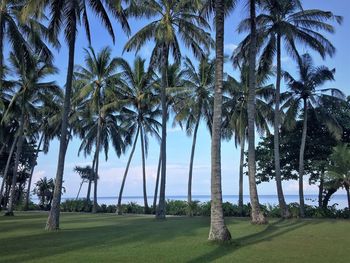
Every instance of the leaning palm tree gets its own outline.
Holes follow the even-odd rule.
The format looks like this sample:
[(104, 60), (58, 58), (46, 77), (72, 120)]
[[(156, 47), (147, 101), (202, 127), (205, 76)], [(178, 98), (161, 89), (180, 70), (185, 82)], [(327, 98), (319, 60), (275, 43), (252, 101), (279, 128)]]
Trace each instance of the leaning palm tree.
[[(280, 91), (282, 72), (282, 67), (281, 63), (282, 57), (282, 45), (284, 45), (289, 56), (299, 61), (300, 57), (297, 44), (305, 45), (320, 54), (323, 58), (327, 55), (331, 56), (335, 53), (335, 49), (331, 42), (320, 33), (320, 30), (330, 33), (334, 33), (334, 28), (329, 22), (335, 21), (341, 24), (342, 18), (332, 13), (315, 9), (307, 10), (303, 9), (300, 0), (267, 0), (265, 1), (259, 1), (259, 5), (261, 12), (256, 18), (257, 32), (257, 44), (262, 53), (261, 56), (261, 67), (268, 67), (273, 63), (273, 59), (276, 58), (277, 69), (276, 76), (276, 86), (274, 128), (274, 147), (275, 175), (278, 198), (281, 209), (284, 217), (289, 217), (290, 215), (286, 205), (283, 193), (280, 168), (279, 137), (279, 133), (281, 121), (280, 112)], [(249, 34), (240, 44), (236, 52), (247, 52), (251, 38)], [(250, 27), (250, 20), (249, 18), (242, 21), (238, 27), (239, 32), (248, 31)]]
[(18, 80), (11, 81), (15, 92), (3, 116), (2, 122), (8, 120), (14, 107), (20, 108), (19, 123), (19, 127), (16, 136), (17, 143), (16, 148), (16, 155), (14, 164), (10, 198), (9, 202), (8, 213), (9, 215), (13, 215), (15, 189), (17, 175), (20, 159), (22, 152), (22, 148), (25, 134), (28, 134), (28, 130), (32, 119), (38, 119), (38, 107), (43, 104), (46, 97), (52, 95), (57, 96), (61, 93), (59, 87), (53, 82), (44, 82), (45, 78), (53, 74), (57, 73), (57, 69), (46, 61), (42, 61), (41, 56), (33, 55), (24, 59), (23, 57), (17, 58), (14, 53), (10, 53), (10, 60), (13, 70), (18, 78)]
[[(92, 47), (85, 50), (85, 67), (81, 66), (76, 66), (75, 78), (76, 85), (80, 87), (77, 97), (75, 99), (81, 103), (86, 110), (84, 111), (85, 115), (84, 116), (87, 120), (86, 124), (91, 130), (87, 133), (86, 127), (82, 127), (82, 136), (83, 140), (80, 150), (87, 146), (86, 152), (90, 153), (91, 135), (96, 136), (95, 141), (95, 155), (92, 169), (97, 176), (94, 177), (94, 193), (93, 212), (97, 212), (97, 181), (99, 165), (99, 153), (102, 149), (104, 142), (102, 138), (109, 139), (108, 133), (103, 138), (101, 133), (104, 128), (106, 118), (106, 112), (102, 109), (107, 103), (109, 94), (115, 94), (116, 85), (120, 82), (119, 75), (117, 72), (118, 60), (111, 57), (111, 49), (108, 47), (103, 48), (97, 55)], [(118, 146), (114, 145), (118, 147), (117, 153), (123, 151), (123, 145)], [(96, 126), (91, 122), (92, 118), (96, 122)], [(89, 136), (84, 137), (85, 133)]]
[[(68, 45), (69, 50), (67, 75), (65, 89), (65, 95), (62, 118), (60, 145), (56, 178), (56, 184), (53, 202), (46, 226), (46, 230), (55, 230), (59, 229), (59, 217), (61, 197), (65, 157), (67, 145), (67, 135), (68, 117), (70, 109), (70, 104), (74, 67), (74, 63), (75, 45), (78, 28), (80, 21), (83, 22), (89, 43), (91, 43), (91, 37), (88, 16), (88, 9), (97, 14), (112, 37), (113, 41), (115, 40), (112, 26), (104, 5), (100, 0), (93, 0), (89, 1), (81, 0), (28, 0), (25, 8), (24, 17), (38, 10), (43, 10), (47, 6), (50, 10), (50, 19), (48, 28), (52, 39), (57, 39), (60, 32), (64, 28), (65, 39)], [(119, 21), (123, 29), (129, 34), (130, 30), (121, 1), (106, 1), (105, 3)]]
[(129, 168), (136, 146), (138, 140), (140, 137), (140, 142), (142, 158), (143, 192), (145, 213), (149, 213), (149, 208), (147, 198), (145, 161), (148, 151), (148, 135), (154, 136), (160, 141), (159, 130), (161, 125), (156, 119), (162, 114), (158, 106), (158, 98), (154, 93), (155, 75), (152, 69), (145, 69), (145, 60), (137, 56), (132, 67), (128, 62), (121, 58), (117, 61), (121, 69), (121, 77), (124, 81), (120, 86), (120, 96), (119, 101), (123, 106), (120, 112), (124, 117), (126, 123), (129, 123), (128, 128), (130, 136), (133, 136), (133, 144), (124, 174), (118, 198), (117, 213), (121, 215), (121, 203), (123, 191)]
[[(282, 108), (288, 107), (286, 114), (286, 121), (295, 120), (301, 106), (303, 110), (303, 128), (300, 147), (299, 160), (299, 187), (300, 209), (300, 216), (305, 217), (304, 204), (303, 184), (304, 168), (304, 155), (306, 142), (308, 119), (308, 111), (316, 106), (318, 107), (319, 114), (323, 115), (321, 119), (325, 122), (327, 126), (332, 132), (336, 132), (340, 127), (336, 120), (328, 113), (326, 109), (323, 110), (322, 106), (325, 102), (325, 100), (330, 98), (336, 101), (342, 102), (344, 95), (340, 90), (332, 88), (326, 89), (322, 89), (318, 88), (323, 85), (325, 82), (334, 80), (335, 69), (331, 70), (324, 66), (316, 67), (314, 66), (312, 58), (309, 54), (305, 54), (300, 57), (299, 72), (299, 80), (294, 79), (289, 73), (285, 72), (284, 76), (290, 91), (285, 94), (288, 98)], [(332, 94), (324, 94), (329, 91)]]
[(212, 40), (209, 33), (204, 31), (210, 27), (204, 18), (197, 14), (198, 5), (196, 1), (149, 0), (145, 1), (134, 0), (129, 8), (130, 13), (134, 16), (152, 18), (152, 21), (137, 32), (134, 36), (129, 39), (124, 48), (126, 51), (134, 50), (138, 51), (147, 41), (152, 40), (156, 43), (152, 53), (151, 64), (154, 68), (156, 61), (160, 62), (159, 67), (162, 73), (161, 80), (162, 130), (162, 137), (161, 151), (162, 157), (160, 193), (159, 203), (157, 210), (156, 217), (161, 219), (165, 217), (165, 191), (166, 169), (166, 133), (167, 111), (166, 90), (168, 86), (167, 81), (167, 72), (169, 55), (171, 53), (176, 62), (180, 62), (181, 54), (179, 43), (181, 38), (186, 47), (190, 48), (195, 56), (199, 57), (203, 55), (202, 47), (206, 47), (207, 51), (212, 44)]
[(89, 182), (93, 180), (94, 180), (94, 173), (91, 166), (88, 165), (83, 167), (81, 166), (75, 166), (73, 171), (79, 175), (81, 179), (81, 183), (80, 183), (77, 195), (75, 200), (78, 200), (79, 196), (82, 186), (85, 182)]
[(185, 126), (186, 133), (189, 135), (193, 134), (193, 139), (190, 157), (189, 173), (188, 180), (188, 203), (192, 203), (192, 180), (194, 157), (198, 130), (201, 119), (204, 119), (210, 128), (211, 114), (215, 77), (215, 65), (214, 61), (209, 60), (208, 55), (200, 59), (197, 70), (190, 58), (186, 57), (184, 64), (184, 68), (183, 72), (185, 80), (183, 84), (184, 92), (186, 95), (184, 100), (174, 105), (176, 111), (176, 119), (180, 124), (181, 126)]

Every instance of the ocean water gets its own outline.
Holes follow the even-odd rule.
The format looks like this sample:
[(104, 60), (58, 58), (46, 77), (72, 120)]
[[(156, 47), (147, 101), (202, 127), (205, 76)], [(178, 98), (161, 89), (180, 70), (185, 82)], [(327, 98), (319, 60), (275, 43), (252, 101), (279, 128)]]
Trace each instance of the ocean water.
[[(336, 204), (337, 209), (342, 209), (347, 207), (347, 195), (334, 195), (330, 200), (329, 205)], [(259, 195), (259, 200), (261, 204), (268, 205), (278, 205), (278, 200), (276, 195)], [(134, 202), (138, 204), (143, 205), (144, 201), (142, 196), (126, 196), (122, 198), (122, 203)], [(108, 205), (117, 204), (117, 196), (112, 197), (98, 197), (98, 203)], [(318, 206), (318, 195), (305, 195), (305, 203), (309, 205)], [(223, 201), (225, 202), (238, 203), (238, 195), (223, 195)], [(210, 200), (210, 195), (193, 195), (191, 200), (196, 200), (202, 202), (206, 202)], [(287, 203), (299, 202), (299, 198), (298, 195), (284, 195)], [(175, 195), (173, 196), (167, 196), (166, 199), (173, 200), (187, 200), (187, 196), (181, 195)], [(151, 205), (153, 204), (153, 196), (148, 196), (148, 204)], [(244, 203), (250, 202), (250, 199), (248, 195), (244, 195)], [(62, 200), (73, 199), (75, 198), (62, 198)], [(37, 198), (33, 198), (34, 203), (38, 201)]]

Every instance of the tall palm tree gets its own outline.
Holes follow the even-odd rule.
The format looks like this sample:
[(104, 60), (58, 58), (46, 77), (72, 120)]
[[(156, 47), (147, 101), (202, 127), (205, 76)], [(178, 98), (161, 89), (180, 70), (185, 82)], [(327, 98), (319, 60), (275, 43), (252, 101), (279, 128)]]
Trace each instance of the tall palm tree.
[(185, 1), (159, 0), (136, 1), (130, 6), (130, 13), (138, 17), (154, 18), (151, 22), (138, 31), (134, 36), (129, 39), (124, 48), (126, 51), (134, 50), (138, 51), (148, 40), (154, 40), (155, 46), (152, 54), (151, 65), (155, 67), (155, 61), (159, 62), (161, 73), (162, 132), (161, 138), (162, 138), (161, 150), (162, 158), (161, 174), (160, 197), (156, 217), (161, 219), (165, 218), (165, 194), (166, 172), (166, 133), (167, 111), (166, 90), (168, 86), (167, 81), (167, 74), (168, 62), (170, 51), (176, 62), (180, 62), (181, 54), (179, 43), (181, 38), (186, 47), (190, 48), (195, 56), (199, 57), (203, 55), (202, 46), (207, 49), (211, 46), (212, 42), (209, 32), (204, 31), (210, 27), (204, 18), (197, 13), (197, 2)]
[[(176, 112), (176, 119), (182, 127), (184, 122), (186, 133), (189, 135), (193, 134), (192, 148), (191, 149), (189, 170), (188, 183), (188, 203), (192, 203), (192, 180), (194, 157), (198, 130), (201, 119), (204, 119), (207, 123), (211, 122), (211, 110), (212, 106), (215, 77), (215, 63), (209, 60), (208, 56), (206, 56), (201, 58), (197, 69), (193, 64), (190, 58), (186, 57), (184, 64), (184, 68), (183, 73), (185, 80), (183, 84), (183, 91), (186, 95), (184, 99), (174, 105)], [(210, 123), (208, 127), (211, 128)]]
[[(282, 57), (282, 45), (284, 45), (286, 50), (291, 57), (299, 61), (300, 57), (297, 44), (305, 45), (320, 54), (323, 58), (327, 55), (331, 56), (335, 53), (335, 49), (331, 42), (320, 33), (320, 30), (330, 33), (334, 33), (334, 27), (328, 22), (335, 21), (341, 24), (342, 18), (334, 15), (331, 12), (314, 9), (307, 10), (303, 9), (300, 0), (268, 0), (264, 1), (259, 1), (259, 5), (261, 12), (256, 18), (257, 30), (257, 44), (262, 53), (261, 66), (263, 67), (273, 64), (273, 59), (276, 58), (277, 69), (276, 76), (275, 116), (274, 125), (274, 147), (275, 173), (276, 184), (279, 203), (283, 217), (289, 217), (290, 214), (286, 205), (283, 193), (280, 168), (279, 137), (279, 133), (281, 121), (280, 112), (280, 91), (282, 72), (282, 67), (281, 63)], [(248, 31), (250, 27), (250, 19), (244, 19), (239, 26), (239, 32)], [(248, 50), (250, 40), (252, 36), (248, 35), (242, 42), (237, 50)]]
[[(93, 213), (97, 212), (97, 181), (99, 165), (99, 154), (103, 146), (107, 152), (109, 147), (105, 145), (109, 140), (108, 129), (104, 126), (108, 123), (107, 112), (102, 109), (109, 101), (109, 94), (115, 94), (116, 85), (120, 82), (118, 73), (117, 72), (118, 60), (111, 57), (111, 50), (108, 46), (104, 48), (96, 55), (94, 49), (90, 47), (91, 48), (85, 50), (85, 67), (81, 66), (76, 66), (75, 81), (80, 88), (76, 99), (81, 100), (81, 105), (84, 105), (87, 110), (85, 116), (88, 120), (83, 124), (82, 131), (82, 136), (83, 140), (80, 149), (85, 149), (86, 153), (91, 153), (91, 142), (95, 140), (95, 149), (94, 164), (92, 168), (97, 176), (94, 176), (94, 192)], [(119, 133), (118, 138), (112, 138), (117, 144), (114, 145), (119, 156), (124, 149), (123, 141), (119, 143), (117, 140), (123, 140)], [(113, 127), (117, 133), (121, 132), (117, 126), (121, 123), (116, 123)], [(102, 134), (103, 129), (108, 134)], [(92, 119), (95, 123), (91, 122)]]
[(118, 197), (117, 213), (121, 215), (121, 201), (124, 187), (130, 164), (134, 153), (138, 138), (140, 137), (140, 142), (142, 158), (143, 192), (145, 212), (149, 214), (148, 200), (147, 202), (146, 180), (145, 159), (148, 152), (148, 135), (154, 136), (160, 140), (159, 131), (161, 125), (156, 119), (162, 114), (158, 106), (158, 99), (154, 93), (155, 75), (152, 69), (145, 69), (145, 60), (137, 56), (132, 67), (128, 62), (121, 58), (117, 61), (121, 69), (121, 77), (124, 81), (120, 87), (120, 102), (123, 106), (120, 113), (124, 116), (126, 123), (129, 123), (128, 128), (129, 134), (134, 137), (133, 140), (134, 141), (127, 164)]
[[(331, 70), (324, 66), (316, 67), (314, 66), (312, 58), (309, 54), (305, 54), (300, 57), (299, 72), (299, 80), (294, 79), (289, 73), (285, 72), (284, 76), (290, 91), (285, 95), (289, 96), (284, 106), (285, 107), (289, 107), (286, 113), (286, 120), (295, 120), (301, 106), (303, 109), (303, 128), (300, 147), (299, 160), (299, 187), (300, 209), (300, 216), (305, 217), (304, 204), (303, 184), (304, 168), (304, 155), (306, 142), (308, 119), (308, 111), (318, 105), (319, 114), (322, 114), (322, 120), (325, 121), (328, 127), (331, 131), (335, 132), (337, 127), (340, 127), (336, 120), (329, 114), (328, 114), (326, 109), (322, 110), (322, 105), (326, 99), (329, 99), (331, 95), (333, 100), (341, 100), (345, 97), (340, 90), (332, 88), (328, 89), (319, 89), (325, 82), (334, 80), (335, 69)], [(331, 94), (325, 94), (325, 92), (331, 92)]]
[(3, 116), (2, 121), (6, 121), (11, 113), (11, 111), (15, 105), (20, 109), (19, 124), (19, 128), (16, 135), (17, 137), (16, 154), (13, 172), (10, 197), (8, 211), (8, 215), (13, 215), (15, 188), (19, 163), (22, 152), (22, 148), (25, 134), (28, 134), (28, 131), (30, 124), (32, 118), (38, 119), (38, 108), (44, 101), (47, 96), (60, 94), (60, 88), (53, 82), (44, 82), (45, 78), (53, 74), (57, 73), (57, 69), (51, 64), (46, 61), (44, 61), (37, 55), (32, 55), (26, 59), (16, 57), (14, 53), (10, 53), (10, 60), (13, 70), (18, 78), (18, 80), (11, 81), (15, 92), (10, 103)]
[[(229, 139), (234, 135), (235, 145), (240, 144), (240, 158), (239, 181), (239, 194), (238, 205), (242, 214), (243, 208), (243, 173), (244, 159), (245, 145), (247, 138), (248, 118), (247, 111), (247, 107), (249, 91), (249, 65), (245, 64), (239, 67), (241, 71), (240, 81), (238, 81), (229, 75), (228, 76), (225, 82), (225, 92), (223, 108), (224, 108), (224, 128), (229, 130), (225, 132)], [(255, 123), (258, 133), (261, 135), (269, 133), (269, 126), (272, 122), (273, 114), (272, 106), (268, 102), (274, 95), (274, 85), (266, 85), (266, 83), (272, 74), (272, 72), (259, 72), (257, 75), (256, 100)]]
[[(65, 95), (62, 118), (60, 145), (56, 178), (56, 184), (53, 202), (51, 208), (46, 226), (46, 230), (55, 230), (59, 229), (59, 217), (61, 197), (65, 157), (67, 145), (67, 135), (68, 117), (70, 109), (70, 104), (74, 67), (74, 60), (76, 36), (78, 30), (78, 26), (81, 20), (83, 22), (89, 43), (91, 43), (91, 37), (88, 16), (88, 9), (97, 14), (106, 28), (114, 41), (115, 39), (111, 22), (105, 8), (101, 0), (93, 0), (89, 1), (81, 0), (28, 0), (25, 9), (25, 13), (30, 13), (37, 10), (44, 10), (45, 7), (49, 7), (50, 13), (50, 19), (48, 28), (52, 37), (56, 40), (63, 27), (65, 38), (68, 45), (69, 52), (67, 74), (65, 89)], [(106, 1), (105, 3), (119, 21), (123, 29), (129, 34), (130, 30), (122, 5), (122, 1)]]

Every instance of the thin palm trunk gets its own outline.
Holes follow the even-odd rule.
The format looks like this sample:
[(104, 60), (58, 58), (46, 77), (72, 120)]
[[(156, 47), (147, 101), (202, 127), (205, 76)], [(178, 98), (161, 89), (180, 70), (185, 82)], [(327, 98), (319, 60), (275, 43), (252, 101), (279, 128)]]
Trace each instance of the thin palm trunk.
[[(15, 150), (16, 145), (18, 140), (18, 138), (16, 135), (12, 144), (9, 154), (4, 171), (2, 185), (1, 183), (0, 196), (0, 209), (1, 207), (3, 198), (4, 190), (4, 188), (6, 193), (5, 184), (7, 180), (8, 172), (10, 165), (13, 154)], [(5, 203), (6, 205), (6, 202)]]
[(27, 190), (26, 195), (25, 201), (24, 210), (28, 210), (29, 203), (30, 197), (30, 192), (32, 179), (34, 171), (38, 157), (40, 150), (41, 145), (44, 137), (44, 134), (42, 133), (40, 138), (39, 143), (36, 150), (35, 157), (35, 164), (32, 166), (28, 182)]
[(146, 178), (145, 161), (145, 146), (143, 129), (144, 128), (140, 127), (140, 133), (141, 139), (140, 137), (141, 143), (142, 163), (143, 182), (143, 188), (144, 206), (144, 211), (146, 214), (149, 213), (148, 201), (147, 198), (146, 182)]
[(318, 203), (318, 207), (321, 208), (322, 208), (323, 191), (324, 187), (324, 171), (321, 171), (320, 182), (319, 188)]
[[(76, 34), (72, 32), (71, 37), (69, 44), (69, 57), (67, 75), (63, 112), (61, 128), (61, 134), (59, 152), (57, 170), (55, 182), (55, 186), (52, 204), (46, 225), (46, 230), (53, 231), (59, 229), (60, 205), (61, 201), (62, 189), (65, 158), (66, 153), (68, 144), (67, 132), (68, 124), (68, 118), (70, 110), (71, 100), (71, 95), (73, 75), (74, 65), (75, 43)], [(72, 24), (73, 28), (76, 27)]]
[(159, 153), (159, 158), (157, 171), (157, 175), (155, 185), (155, 190), (154, 194), (153, 207), (154, 213), (156, 213), (156, 208), (158, 192), (159, 181), (160, 177), (161, 165), (161, 149)]
[(87, 192), (87, 196), (86, 200), (89, 205), (90, 200), (91, 190), (91, 188), (92, 182), (95, 175), (95, 163), (96, 161), (95, 154), (94, 154), (92, 166), (91, 172), (89, 180), (88, 188)]
[(275, 172), (275, 176), (277, 192), (279, 204), (281, 211), (281, 216), (284, 218), (290, 218), (290, 213), (286, 204), (283, 191), (282, 185), (280, 165), (280, 159), (279, 138), (280, 116), (280, 90), (282, 70), (281, 69), (281, 37), (278, 33), (277, 38), (277, 65), (276, 88), (275, 100), (274, 121), (274, 152)]
[(299, 189), (300, 209), (300, 217), (304, 217), (305, 215), (305, 210), (304, 205), (305, 207), (304, 200), (303, 184), (304, 168), (304, 155), (306, 142), (307, 130), (307, 124), (308, 118), (307, 114), (308, 110), (307, 100), (305, 98), (304, 101), (304, 116), (301, 143), (299, 155)]
[(250, 0), (250, 7), (251, 29), (251, 39), (249, 57), (249, 88), (247, 108), (248, 120), (248, 164), (249, 186), (251, 205), (251, 220), (253, 224), (262, 224), (266, 223), (266, 219), (260, 209), (259, 201), (255, 177), (256, 173), (255, 146), (255, 114), (256, 108), (255, 104), (256, 72), (257, 36), (256, 31), (256, 23), (255, 0)]
[(197, 134), (200, 121), (201, 111), (201, 107), (200, 107), (196, 122), (193, 135), (193, 139), (191, 151), (190, 162), (189, 170), (188, 187), (188, 203), (189, 205), (192, 201), (192, 182), (193, 166), (195, 150), (197, 137)]
[(139, 134), (140, 128), (139, 126), (137, 132), (135, 136), (135, 140), (129, 157), (127, 164), (122, 181), (122, 182), (118, 197), (117, 211), (116, 211), (118, 215), (121, 215), (122, 213), (121, 200), (122, 202), (122, 196), (126, 179), (131, 161), (136, 148), (136, 146)]
[(101, 135), (101, 116), (99, 111), (98, 125), (97, 130), (96, 149), (95, 153), (96, 157), (95, 166), (94, 186), (94, 197), (93, 204), (92, 213), (97, 213), (98, 208), (97, 195), (97, 188), (98, 178), (99, 160), (100, 147)]
[(221, 171), (221, 133), (222, 111), (222, 100), (223, 78), (223, 64), (224, 56), (223, 58), (224, 28), (224, 0), (215, 1), (215, 13), (216, 35), (216, 50), (215, 73), (215, 89), (214, 98), (213, 121), (212, 132), (211, 155), (211, 212), (210, 225), (209, 240), (218, 241), (225, 241), (231, 239), (231, 235), (226, 226), (224, 220), (222, 202)]
[(242, 136), (240, 144), (241, 149), (240, 150), (240, 159), (239, 178), (239, 196), (238, 200), (239, 212), (242, 217), (243, 213), (243, 176), (244, 160), (245, 142), (245, 130)]
[(78, 192), (75, 200), (78, 200), (80, 192), (81, 192), (81, 189), (84, 182), (84, 180), (82, 180), (82, 182), (80, 184)]
[(348, 208), (348, 212), (350, 217), (350, 196), (349, 185), (346, 185), (344, 186), (347, 194)]
[(3, 46), (4, 40), (3, 41), (4, 35), (4, 28), (2, 15), (0, 13), (0, 91), (2, 91), (2, 86), (4, 66)]
[(23, 139), (24, 133), (24, 109), (22, 109), (22, 111), (20, 119), (20, 124), (18, 138), (17, 142), (15, 160), (13, 174), (10, 190), (10, 194), (8, 210), (6, 214), (7, 215), (13, 215), (14, 205), (15, 207), (15, 196), (16, 190), (15, 192), (16, 187), (17, 177), (20, 159), (22, 153), (23, 143), (24, 137)]
[(168, 86), (167, 73), (169, 48), (167, 44), (164, 43), (162, 49), (162, 59), (161, 94), (162, 118), (162, 128), (161, 151), (162, 158), (161, 175), (160, 190), (159, 199), (159, 203), (157, 209), (156, 218), (161, 219), (165, 219), (166, 215), (165, 193), (166, 179), (166, 143), (167, 137), (166, 139), (167, 134), (166, 130), (167, 114), (167, 107), (166, 90)]

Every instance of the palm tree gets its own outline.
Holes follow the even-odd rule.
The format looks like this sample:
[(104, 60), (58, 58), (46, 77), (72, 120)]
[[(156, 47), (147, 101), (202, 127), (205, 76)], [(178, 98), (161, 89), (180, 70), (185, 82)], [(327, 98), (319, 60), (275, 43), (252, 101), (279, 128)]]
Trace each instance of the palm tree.
[[(89, 49), (85, 50), (85, 61), (86, 67), (76, 66), (75, 76), (77, 85), (82, 88), (78, 91), (77, 101), (82, 100), (81, 105), (84, 105), (83, 108), (88, 109), (84, 117), (87, 121), (83, 124), (81, 135), (83, 140), (79, 151), (85, 148), (85, 152), (90, 153), (92, 141), (95, 141), (95, 149), (94, 164), (92, 168), (97, 176), (94, 176), (94, 192), (93, 213), (97, 212), (97, 181), (99, 165), (99, 152), (105, 147), (106, 157), (107, 160), (108, 143), (110, 135), (108, 133), (108, 128), (116, 129), (115, 132), (120, 132), (117, 122), (112, 127), (105, 126), (108, 122), (106, 117), (112, 114), (103, 110), (103, 108), (107, 103), (109, 98), (109, 94), (115, 94), (115, 87), (120, 80), (117, 71), (118, 60), (115, 58), (111, 58), (111, 49), (108, 47), (103, 48), (97, 55), (91, 46)], [(118, 133), (118, 138), (112, 138), (116, 144), (114, 145), (119, 156), (124, 150), (123, 142), (117, 142), (123, 138)], [(107, 132), (106, 134), (102, 134), (102, 131)]]
[[(312, 59), (309, 54), (305, 54), (300, 57), (299, 72), (299, 80), (294, 79), (289, 73), (285, 72), (284, 76), (287, 82), (290, 92), (285, 95), (290, 96), (286, 101), (284, 107), (289, 107), (286, 113), (286, 120), (294, 120), (301, 106), (303, 109), (303, 129), (302, 133), (299, 157), (299, 187), (300, 209), (300, 216), (305, 217), (304, 206), (303, 181), (304, 171), (304, 155), (306, 142), (308, 119), (308, 111), (316, 106), (321, 110), (322, 118), (326, 123), (329, 129), (333, 132), (339, 126), (336, 121), (331, 115), (327, 113), (326, 109), (322, 110), (322, 105), (324, 101), (332, 96), (334, 100), (341, 100), (345, 97), (340, 90), (332, 88), (330, 89), (319, 89), (325, 82), (334, 80), (335, 69), (331, 70), (324, 66), (319, 67), (315, 67)], [(325, 92), (331, 92), (331, 95), (325, 94)]]
[[(259, 1), (259, 6), (262, 12), (256, 17), (258, 47), (262, 50), (261, 68), (271, 65), (275, 56), (277, 65), (276, 80), (275, 112), (274, 129), (274, 154), (277, 192), (280, 206), (284, 217), (289, 217), (290, 214), (286, 205), (283, 193), (280, 168), (279, 137), (279, 133), (281, 121), (280, 114), (280, 91), (282, 71), (281, 63), (282, 55), (282, 45), (284, 45), (286, 50), (291, 57), (299, 61), (300, 57), (297, 44), (299, 43), (308, 47), (317, 52), (324, 58), (327, 54), (331, 56), (335, 53), (335, 49), (331, 42), (318, 31), (322, 30), (329, 33), (334, 33), (334, 28), (328, 21), (335, 21), (341, 24), (342, 18), (332, 13), (315, 9), (307, 10), (303, 9), (300, 0), (268, 0), (264, 1)], [(244, 19), (239, 26), (239, 32), (246, 31), (250, 29), (250, 19)], [(242, 42), (237, 50), (248, 50), (251, 37), (249, 34)]]
[(15, 106), (19, 109), (19, 127), (16, 135), (17, 139), (16, 152), (16, 156), (14, 165), (11, 189), (8, 212), (9, 216), (13, 214), (15, 188), (18, 169), (25, 134), (26, 132), (29, 136), (28, 131), (30, 124), (32, 118), (38, 119), (38, 108), (44, 101), (46, 96), (55, 95), (60, 95), (60, 88), (53, 82), (45, 82), (42, 80), (51, 75), (57, 73), (57, 69), (52, 65), (46, 61), (43, 61), (41, 57), (37, 55), (33, 55), (24, 60), (22, 57), (18, 58), (14, 53), (10, 53), (10, 60), (14, 73), (18, 76), (18, 80), (11, 81), (15, 92), (3, 116), (2, 121), (7, 121), (12, 113), (11, 112)]
[(213, 44), (209, 33), (204, 31), (210, 27), (204, 18), (197, 14), (197, 3), (189, 1), (158, 0), (136, 1), (130, 6), (130, 13), (137, 17), (142, 17), (153, 18), (155, 19), (138, 31), (134, 36), (129, 39), (124, 48), (126, 51), (134, 50), (138, 51), (148, 40), (154, 40), (155, 44), (150, 64), (155, 67), (155, 61), (159, 62), (161, 73), (162, 132), (161, 136), (162, 140), (161, 147), (161, 152), (162, 156), (160, 194), (156, 217), (160, 219), (165, 219), (165, 194), (166, 172), (166, 133), (167, 111), (166, 90), (168, 86), (167, 81), (167, 74), (169, 53), (170, 51), (176, 62), (180, 62), (181, 54), (179, 40), (182, 39), (185, 46), (191, 49), (195, 56), (199, 57), (203, 55), (202, 47), (208, 48)]
[(120, 113), (125, 119), (125, 123), (129, 123), (128, 128), (129, 135), (132, 136), (134, 141), (126, 167), (118, 197), (117, 213), (121, 215), (121, 203), (123, 191), (129, 168), (136, 146), (139, 136), (141, 143), (142, 164), (143, 186), (143, 190), (145, 213), (149, 213), (148, 201), (147, 200), (146, 181), (145, 158), (148, 152), (148, 135), (154, 136), (160, 140), (159, 131), (161, 125), (156, 119), (162, 114), (158, 106), (158, 98), (154, 93), (155, 75), (152, 69), (145, 70), (145, 60), (139, 57), (135, 57), (133, 68), (128, 62), (121, 58), (117, 61), (121, 69), (121, 77), (124, 81), (120, 87), (120, 102), (123, 106)]
[(94, 180), (94, 173), (91, 166), (88, 165), (88, 166), (83, 167), (79, 166), (75, 166), (74, 171), (75, 172), (80, 176), (82, 180), (80, 184), (78, 192), (76, 198), (77, 201), (79, 197), (79, 196), (82, 186), (85, 182), (90, 182), (93, 180)]
[[(243, 210), (243, 172), (244, 160), (245, 144), (248, 136), (247, 135), (248, 122), (247, 107), (249, 91), (249, 66), (246, 64), (239, 65), (240, 71), (241, 69), (240, 81), (238, 81), (229, 75), (228, 76), (225, 82), (225, 92), (223, 108), (224, 108), (224, 126), (226, 137), (231, 138), (234, 134), (235, 145), (240, 144), (240, 158), (239, 181), (239, 196), (238, 205), (242, 214)], [(274, 96), (274, 85), (266, 85), (267, 81), (272, 74), (272, 72), (263, 72), (259, 71), (257, 75), (256, 100), (255, 123), (258, 133), (262, 135), (269, 132), (269, 126), (272, 122), (273, 109), (268, 101)]]
[[(188, 184), (188, 203), (192, 203), (192, 178), (194, 158), (196, 144), (197, 134), (200, 122), (202, 118), (206, 120), (207, 124), (211, 122), (211, 111), (213, 99), (213, 95), (215, 76), (215, 63), (209, 60), (208, 56), (206, 56), (201, 58), (197, 70), (190, 58), (186, 57), (184, 64), (184, 68), (183, 73), (185, 80), (183, 84), (184, 93), (187, 95), (177, 103), (174, 105), (176, 113), (176, 119), (182, 127), (184, 122), (186, 132), (189, 136), (193, 133), (193, 139), (190, 157)], [(211, 128), (210, 123), (208, 128)]]
[[(65, 95), (62, 118), (60, 145), (56, 177), (56, 184), (53, 202), (46, 226), (46, 230), (55, 230), (59, 229), (59, 217), (61, 197), (65, 157), (67, 145), (67, 135), (68, 117), (70, 109), (70, 104), (74, 67), (74, 60), (76, 36), (80, 21), (83, 22), (89, 43), (91, 45), (91, 37), (88, 16), (88, 9), (94, 12), (101, 20), (103, 24), (107, 29), (113, 40), (115, 40), (112, 25), (105, 8), (101, 0), (93, 0), (89, 1), (81, 0), (28, 0), (25, 9), (26, 13), (30, 13), (37, 10), (43, 10), (47, 5), (50, 10), (50, 19), (48, 28), (52, 38), (57, 39), (59, 32), (64, 28), (65, 39), (68, 45), (69, 54), (67, 74), (65, 90)], [(122, 25), (122, 27), (127, 33), (131, 32), (123, 9), (121, 1), (106, 1), (105, 3)]]

